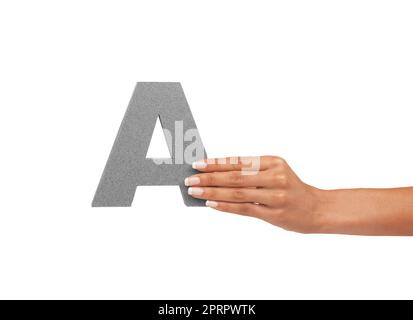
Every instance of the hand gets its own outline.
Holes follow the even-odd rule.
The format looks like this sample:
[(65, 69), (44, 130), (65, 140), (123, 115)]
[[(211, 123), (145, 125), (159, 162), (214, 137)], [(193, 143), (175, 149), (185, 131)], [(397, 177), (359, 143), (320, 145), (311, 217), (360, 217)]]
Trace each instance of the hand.
[(323, 216), (317, 212), (319, 190), (302, 182), (283, 159), (275, 156), (265, 156), (261, 157), (230, 158), (220, 159), (210, 159), (194, 163), (193, 167), (202, 173), (185, 178), (185, 185), (190, 186), (188, 193), (193, 197), (207, 200), (206, 205), (220, 211), (229, 212), (258, 218), (285, 229), (305, 233), (312, 233), (319, 232), (323, 223)]

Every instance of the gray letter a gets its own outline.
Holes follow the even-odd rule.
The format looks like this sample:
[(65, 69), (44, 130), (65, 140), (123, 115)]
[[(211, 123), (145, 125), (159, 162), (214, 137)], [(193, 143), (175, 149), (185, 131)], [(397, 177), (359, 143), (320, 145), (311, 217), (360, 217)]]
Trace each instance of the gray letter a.
[[(184, 185), (184, 179), (196, 172), (191, 166), (190, 162), (206, 158), (206, 154), (191, 112), (180, 83), (139, 82), (136, 86), (97, 189), (92, 205), (94, 207), (126, 207), (131, 206), (137, 186), (152, 185), (179, 185), (184, 202), (188, 206), (204, 206), (204, 201), (187, 196), (187, 189)], [(158, 116), (162, 125), (171, 155), (171, 159), (148, 159), (146, 156)]]

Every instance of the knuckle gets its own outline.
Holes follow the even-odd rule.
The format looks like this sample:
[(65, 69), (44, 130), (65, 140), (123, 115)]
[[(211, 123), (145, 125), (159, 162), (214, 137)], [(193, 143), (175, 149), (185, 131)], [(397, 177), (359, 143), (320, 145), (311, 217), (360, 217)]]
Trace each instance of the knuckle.
[(240, 212), (241, 212), (246, 215), (251, 216), (255, 215), (256, 211), (254, 206), (252, 205), (247, 204), (243, 204), (241, 205), (240, 206)]
[(211, 174), (204, 174), (202, 178), (202, 181), (204, 185), (213, 185), (213, 184), (215, 180), (214, 176)]
[(242, 185), (242, 184), (244, 180), (243, 176), (238, 172), (231, 172), (229, 176), (229, 180), (231, 184), (237, 186)]
[(215, 199), (216, 195), (216, 190), (213, 188), (205, 188), (204, 191), (204, 197), (208, 199)]
[(232, 193), (232, 198), (236, 200), (245, 200), (246, 196), (245, 191), (240, 189), (236, 190), (233, 190)]
[(289, 181), (288, 175), (284, 173), (280, 173), (276, 170), (269, 170), (267, 173), (268, 177), (270, 181), (271, 185), (275, 186), (279, 187), (278, 186), (282, 188), (287, 186)]
[(279, 175), (280, 174), (276, 171), (274, 170), (270, 170), (265, 173), (269, 176), (269, 178), (272, 180), (270, 181), (275, 181)]
[(284, 192), (273, 192), (272, 195), (273, 202), (278, 206), (284, 206), (287, 202), (287, 194)]
[(281, 187), (286, 187), (288, 184), (288, 179), (287, 175), (283, 174), (278, 175), (275, 179), (276, 179), (276, 183)]

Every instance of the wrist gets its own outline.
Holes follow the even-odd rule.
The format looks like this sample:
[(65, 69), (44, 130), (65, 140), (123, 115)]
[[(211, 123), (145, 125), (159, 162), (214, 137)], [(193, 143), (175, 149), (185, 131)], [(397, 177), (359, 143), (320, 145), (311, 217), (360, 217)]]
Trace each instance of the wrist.
[(340, 228), (342, 217), (340, 219), (340, 213), (339, 190), (325, 190), (314, 188), (315, 204), (313, 213), (316, 218), (316, 233), (340, 233)]

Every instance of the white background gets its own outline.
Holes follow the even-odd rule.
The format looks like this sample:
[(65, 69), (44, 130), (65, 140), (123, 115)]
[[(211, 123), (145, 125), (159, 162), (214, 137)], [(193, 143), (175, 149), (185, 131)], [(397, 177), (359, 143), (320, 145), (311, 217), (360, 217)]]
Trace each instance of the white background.
[(185, 208), (177, 187), (139, 187), (132, 208), (91, 208), (91, 201), (136, 81), (178, 81), (182, 84), (209, 156), (257, 155), (270, 154), (284, 156), (304, 182), (323, 188), (413, 186), (412, 112), (413, 104), (413, 5), (411, 1), (153, 1), (0, 1), (0, 130), (1, 138), (0, 181), (0, 298), (357, 298), (413, 298), (413, 239), (324, 235), (303, 235), (287, 232), (255, 219), (220, 213), (209, 208)]

